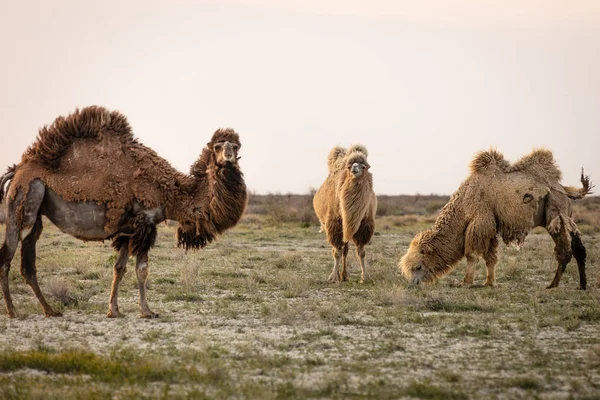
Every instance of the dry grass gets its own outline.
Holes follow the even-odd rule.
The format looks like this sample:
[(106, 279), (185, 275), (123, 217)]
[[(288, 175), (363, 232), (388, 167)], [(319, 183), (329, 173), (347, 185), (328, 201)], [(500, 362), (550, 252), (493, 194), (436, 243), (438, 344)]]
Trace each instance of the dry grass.
[[(438, 208), (421, 203), (422, 213), (378, 217), (376, 235), (367, 250), (367, 259), (374, 283), (359, 284), (360, 271), (351, 248), (351, 281), (339, 285), (325, 282), (332, 265), (330, 248), (317, 228), (284, 208), (285, 219), (275, 222), (257, 205), (241, 224), (203, 251), (186, 253), (175, 248), (174, 226), (160, 226), (157, 247), (151, 251), (149, 305), (162, 316), (157, 320), (138, 320), (138, 295), (133, 263), (129, 263), (121, 290), (120, 307), (125, 319), (106, 319), (114, 253), (108, 243), (84, 243), (63, 234), (47, 222), (38, 247), (38, 271), (41, 286), (51, 303), (65, 314), (63, 318), (45, 319), (33, 294), (18, 273), (19, 257), (12, 262), (11, 287), (19, 318), (12, 320), (0, 314), (0, 398), (227, 398), (415, 398), (438, 399), (493, 398), (594, 398), (600, 389), (600, 294), (598, 205), (594, 197), (575, 209), (576, 217), (585, 228), (584, 237), (588, 250), (589, 291), (576, 291), (578, 280), (576, 264), (569, 265), (559, 289), (545, 290), (555, 271), (550, 236), (537, 230), (527, 238), (524, 250), (502, 249), (497, 274), (499, 288), (457, 287), (465, 270), (464, 262), (438, 283), (424, 288), (410, 288), (397, 272), (396, 264), (416, 232), (428, 226), (434, 215), (425, 211)], [(482, 283), (485, 269), (481, 263), (477, 270), (476, 282)], [(293, 198), (280, 200), (296, 204)]]

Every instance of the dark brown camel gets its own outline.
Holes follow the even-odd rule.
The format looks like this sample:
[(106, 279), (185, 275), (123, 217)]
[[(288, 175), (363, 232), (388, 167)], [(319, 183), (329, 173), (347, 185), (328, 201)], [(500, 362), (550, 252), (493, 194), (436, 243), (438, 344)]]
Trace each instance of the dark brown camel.
[(148, 306), (146, 299), (146, 280), (148, 276), (148, 253), (156, 238), (156, 225), (165, 220), (177, 220), (180, 225), (178, 229), (178, 247), (198, 249), (210, 243), (216, 236), (237, 223), (242, 216), (247, 201), (246, 186), (238, 164), (239, 136), (231, 129), (217, 129), (188, 175), (178, 172), (165, 160), (136, 140), (125, 117), (117, 112), (110, 112), (100, 107), (88, 107), (63, 118), (59, 117), (51, 126), (42, 128), (37, 141), (25, 152), (20, 163), (10, 168), (0, 181), (0, 203), (7, 183), (7, 210), (5, 242), (0, 249), (0, 281), (9, 317), (15, 317), (16, 313), (9, 290), (9, 269), (17, 247), (21, 241), (21, 273), (34, 292), (47, 316), (61, 316), (46, 301), (38, 285), (36, 274), (36, 242), (41, 236), (43, 214), (64, 232), (85, 241), (111, 240), (118, 255), (115, 265), (108, 314), (109, 318), (121, 316), (117, 301), (119, 287), (129, 256), (136, 256), (136, 271), (140, 295), (140, 313), (143, 318), (159, 317)]

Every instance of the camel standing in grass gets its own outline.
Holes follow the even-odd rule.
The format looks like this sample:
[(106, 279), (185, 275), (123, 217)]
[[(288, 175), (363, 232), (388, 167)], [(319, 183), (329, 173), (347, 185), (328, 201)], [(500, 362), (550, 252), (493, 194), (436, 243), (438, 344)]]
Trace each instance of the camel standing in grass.
[(354, 242), (357, 248), (357, 257), (360, 263), (361, 271), (361, 282), (370, 279), (365, 263), (365, 247), (370, 241), (374, 233), (377, 202), (376, 196), (373, 190), (373, 181), (372, 174), (368, 171), (370, 167), (367, 161), (367, 151), (365, 147), (360, 145), (354, 145), (347, 150), (336, 146), (330, 152), (328, 158), (329, 175), (314, 196), (313, 205), (322, 227), (326, 233), (328, 242), (333, 246), (334, 267), (328, 281), (348, 281), (348, 275), (346, 259), (349, 250), (348, 245), (350, 241)]
[(467, 257), (467, 269), (463, 284), (473, 284), (477, 255), (483, 256), (487, 269), (486, 286), (495, 286), (495, 267), (497, 263), (498, 235), (506, 244), (515, 243), (521, 246), (530, 230), (538, 226), (545, 227), (555, 242), (554, 254), (558, 264), (555, 276), (548, 288), (556, 288), (567, 265), (574, 255), (578, 265), (580, 282), (580, 288), (585, 290), (587, 285), (585, 268), (586, 252), (581, 235), (572, 217), (572, 200), (583, 198), (592, 188), (588, 177), (581, 174), (582, 188), (563, 186), (560, 182), (562, 175), (555, 162), (552, 153), (547, 150), (536, 150), (511, 165), (501, 154), (494, 150), (478, 153), (471, 163), (471, 174), (461, 185), (441, 211), (432, 229), (419, 233), (412, 241), (407, 252), (401, 259), (399, 265), (402, 272), (412, 284), (433, 281), (449, 272), (461, 258)]
[(5, 240), (0, 250), (0, 281), (9, 317), (15, 317), (16, 313), (9, 290), (9, 269), (17, 247), (21, 241), (21, 273), (34, 292), (47, 316), (60, 316), (46, 301), (38, 285), (36, 273), (36, 242), (41, 235), (43, 214), (64, 232), (85, 241), (111, 240), (118, 255), (115, 265), (108, 314), (109, 318), (121, 316), (117, 302), (119, 287), (130, 255), (136, 256), (136, 272), (140, 295), (140, 313), (143, 318), (159, 317), (148, 306), (146, 299), (146, 280), (148, 276), (148, 252), (154, 244), (157, 230), (156, 225), (165, 220), (178, 220), (178, 246), (197, 250), (214, 240), (216, 236), (237, 223), (243, 214), (247, 200), (246, 188), (237, 155), (241, 145), (238, 134), (231, 129), (220, 129), (216, 131), (187, 175), (177, 171), (165, 160), (135, 139), (128, 122), (122, 114), (95, 106), (78, 110), (66, 117), (58, 117), (52, 125), (42, 128), (36, 141), (23, 155), (21, 162), (1, 177), (0, 203), (4, 194), (4, 185), (9, 182), (7, 193), (7, 223)]

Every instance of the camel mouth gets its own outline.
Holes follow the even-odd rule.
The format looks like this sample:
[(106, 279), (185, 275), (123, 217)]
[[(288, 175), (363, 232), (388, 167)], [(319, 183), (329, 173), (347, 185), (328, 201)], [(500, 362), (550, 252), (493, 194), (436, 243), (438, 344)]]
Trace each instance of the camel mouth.
[(222, 146), (223, 150), (222, 156), (224, 161), (230, 163), (235, 163), (237, 160), (235, 150), (235, 148), (233, 144), (229, 142), (225, 142)]
[(356, 177), (360, 176), (362, 174), (362, 170), (360, 165), (358, 163), (354, 163), (351, 167), (350, 170), (352, 174)]
[(226, 151), (223, 156), (223, 157), (225, 161), (230, 163), (234, 163), (236, 159), (234, 154), (233, 153), (229, 154)]

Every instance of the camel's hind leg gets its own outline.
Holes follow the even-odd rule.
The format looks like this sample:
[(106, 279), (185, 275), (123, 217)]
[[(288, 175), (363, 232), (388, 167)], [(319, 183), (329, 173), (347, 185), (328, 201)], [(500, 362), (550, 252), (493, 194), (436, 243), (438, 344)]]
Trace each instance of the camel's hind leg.
[(372, 281), (372, 279), (368, 271), (367, 270), (365, 260), (366, 252), (363, 244), (359, 246), (357, 246), (356, 254), (360, 264), (361, 270), (361, 281), (359, 282), (363, 283), (368, 281)]
[(497, 253), (499, 244), (497, 236), (494, 236), (490, 241), (488, 248), (484, 256), (487, 272), (486, 278), (484, 286), (488, 286), (492, 287), (496, 285), (495, 272), (495, 268), (498, 262), (498, 257)]
[(40, 236), (43, 229), (41, 216), (38, 215), (33, 228), (28, 235), (22, 242), (21, 251), (21, 274), (32, 289), (45, 313), (46, 317), (58, 317), (63, 315), (59, 312), (55, 311), (47, 302), (40, 289), (37, 278), (36, 261), (36, 243)]
[(579, 231), (571, 232), (571, 247), (573, 255), (577, 261), (579, 273), (580, 283), (580, 290), (586, 290), (587, 284), (585, 265), (586, 261), (587, 254), (586, 249), (583, 243), (581, 235)]
[(552, 228), (548, 229), (555, 243), (554, 253), (558, 264), (554, 279), (549, 286), (547, 286), (548, 289), (557, 287), (566, 268), (572, 257), (570, 235), (568, 235), (562, 216), (554, 218), (560, 218), (560, 221), (555, 222), (551, 222)]
[(334, 264), (333, 269), (331, 273), (328, 278), (328, 281), (332, 282), (336, 282), (340, 280), (340, 262), (342, 257), (344, 245), (343, 241), (342, 230), (342, 223), (341, 219), (331, 219), (326, 222), (326, 230), (327, 238), (328, 242), (332, 245), (332, 253), (334, 260)]
[[(16, 314), (10, 293), (8, 275), (10, 269), (10, 265), (16, 251), (19, 241), (30, 237), (33, 230), (37, 223), (39, 209), (45, 194), (45, 188), (43, 183), (39, 180), (35, 180), (30, 183), (29, 189), (25, 197), (20, 189), (13, 200), (8, 198), (5, 242), (0, 249), (0, 281), (9, 317), (14, 318)], [(38, 238), (33, 238), (33, 244), (28, 240), (26, 249), (23, 249), (25, 258), (22, 265), (22, 271), (33, 264), (32, 278), (25, 277), (34, 290), (43, 307), (47, 306), (44, 311), (52, 310), (45, 301), (39, 290), (35, 273), (35, 242)], [(30, 254), (33, 250), (33, 262)]]
[(16, 204), (23, 198), (19, 193), (14, 201), (8, 200), (6, 223), (6, 231), (4, 243), (0, 248), (0, 282), (7, 311), (10, 318), (14, 318), (16, 313), (9, 290), (9, 272), (12, 260), (16, 252), (19, 242), (19, 235), (16, 218)]
[(143, 253), (136, 256), (136, 273), (138, 280), (138, 284), (140, 296), (140, 318), (158, 318), (159, 315), (151, 311), (148, 306), (146, 298), (146, 282), (148, 275), (148, 253)]
[(118, 257), (114, 265), (112, 286), (111, 289), (109, 305), (109, 310), (107, 316), (111, 318), (121, 317), (125, 316), (119, 312), (118, 303), (118, 293), (121, 281), (127, 270), (126, 268), (129, 255), (129, 241), (128, 237), (124, 236), (116, 239), (113, 245), (118, 251)]
[(348, 281), (348, 276), (349, 276), (347, 268), (347, 257), (349, 249), (349, 244), (345, 242), (342, 251), (342, 267), (340, 273), (340, 280), (343, 281)]

